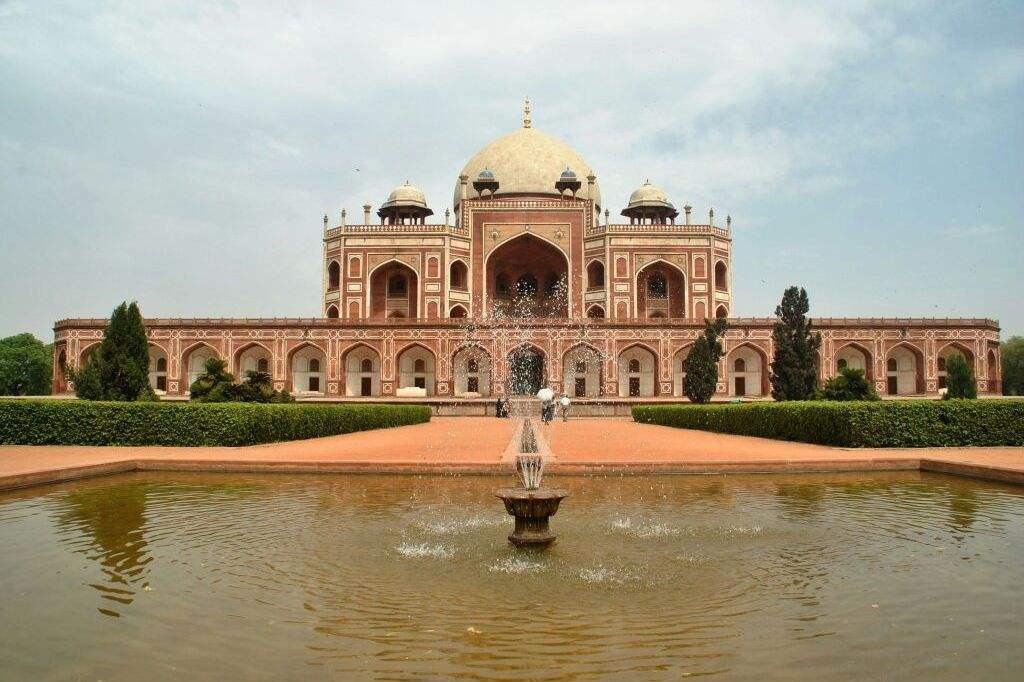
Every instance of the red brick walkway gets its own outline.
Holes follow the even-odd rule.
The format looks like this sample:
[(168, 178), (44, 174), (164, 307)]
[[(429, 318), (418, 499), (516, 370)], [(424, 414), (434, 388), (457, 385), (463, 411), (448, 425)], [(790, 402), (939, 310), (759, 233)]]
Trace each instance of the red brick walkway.
[[(93, 475), (140, 469), (185, 469), (231, 471), (312, 471), (499, 472), (501, 457), (516, 429), (515, 421), (481, 417), (440, 418), (426, 424), (317, 439), (239, 448), (81, 447), (0, 446), (0, 489), (46, 483)], [(899, 469), (930, 469), (1024, 483), (1024, 448), (947, 448), (885, 450), (845, 449), (637, 424), (627, 419), (580, 419), (541, 428), (556, 460), (550, 468), (567, 472), (620, 471), (640, 472), (649, 471), (703, 473), (748, 471), (801, 471)]]

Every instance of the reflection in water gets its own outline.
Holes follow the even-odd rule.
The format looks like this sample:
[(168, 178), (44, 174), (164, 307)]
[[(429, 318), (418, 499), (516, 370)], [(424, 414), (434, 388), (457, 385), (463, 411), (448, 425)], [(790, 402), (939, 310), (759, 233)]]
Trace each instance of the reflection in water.
[(61, 531), (60, 536), (75, 552), (79, 552), (98, 562), (106, 579), (103, 583), (90, 583), (108, 603), (99, 612), (115, 617), (120, 615), (119, 607), (132, 604), (137, 590), (146, 588), (146, 569), (152, 558), (147, 551), (147, 544), (144, 534), (147, 486), (137, 484), (115, 485), (78, 489), (53, 497), (55, 510), (54, 519)]
[[(900, 471), (873, 475), (558, 477), (573, 503), (559, 513), (560, 542), (545, 554), (518, 553), (505, 540), (511, 522), (492, 493), (504, 480), (490, 477), (136, 474), (0, 495), (0, 547), (0, 571), (9, 594), (0, 624), (0, 661), (15, 661), (14, 678), (42, 677), (55, 665), (84, 678), (136, 679), (158, 669), (166, 676), (324, 678), (654, 678), (716, 673), (741, 678), (878, 678), (899, 670), (908, 678), (967, 676), (997, 680), (1024, 663), (1019, 573), (1024, 557), (1024, 494), (1016, 487)], [(127, 616), (115, 620), (96, 616), (97, 590), (104, 614)], [(23, 656), (41, 643), (46, 652)]]

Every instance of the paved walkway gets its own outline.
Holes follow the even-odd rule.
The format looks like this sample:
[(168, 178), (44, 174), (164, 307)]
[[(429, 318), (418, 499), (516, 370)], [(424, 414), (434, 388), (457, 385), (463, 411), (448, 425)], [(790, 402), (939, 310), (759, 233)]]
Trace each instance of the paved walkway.
[[(104, 474), (143, 469), (156, 470), (398, 472), (473, 472), (492, 473), (502, 470), (501, 458), (517, 429), (517, 421), (482, 417), (438, 417), (426, 424), (316, 439), (238, 448), (219, 448), (0, 446), (0, 490)], [(594, 419), (557, 422), (539, 429), (554, 458), (551, 470), (582, 473), (619, 471), (691, 473), (923, 469), (1024, 483), (1024, 448), (846, 449), (677, 429), (635, 423), (628, 419)]]

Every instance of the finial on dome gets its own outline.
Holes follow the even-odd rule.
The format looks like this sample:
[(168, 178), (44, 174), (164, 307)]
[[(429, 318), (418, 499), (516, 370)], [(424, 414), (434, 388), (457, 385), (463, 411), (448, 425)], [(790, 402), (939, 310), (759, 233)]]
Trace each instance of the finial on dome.
[(523, 128), (531, 128), (532, 124), (531, 113), (531, 107), (530, 102), (528, 98), (526, 98), (524, 104), (524, 109)]

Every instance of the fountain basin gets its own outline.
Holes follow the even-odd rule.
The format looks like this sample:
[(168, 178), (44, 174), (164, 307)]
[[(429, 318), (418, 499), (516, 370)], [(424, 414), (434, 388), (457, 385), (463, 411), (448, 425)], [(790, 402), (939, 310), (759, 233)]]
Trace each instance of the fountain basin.
[(560, 489), (543, 489), (507, 488), (496, 491), (496, 496), (502, 500), (509, 515), (515, 518), (514, 532), (508, 536), (509, 542), (518, 547), (546, 547), (555, 541), (556, 537), (549, 529), (549, 518), (557, 512), (561, 500), (568, 496), (568, 491)]

